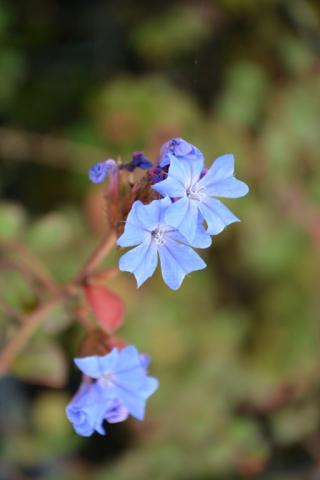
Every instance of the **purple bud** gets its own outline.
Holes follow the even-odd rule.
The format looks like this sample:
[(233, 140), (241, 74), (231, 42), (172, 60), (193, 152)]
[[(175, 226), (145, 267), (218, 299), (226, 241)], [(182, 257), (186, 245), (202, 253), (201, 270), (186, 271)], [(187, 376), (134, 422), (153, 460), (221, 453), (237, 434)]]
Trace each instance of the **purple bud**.
[(111, 159), (108, 160), (101, 162), (99, 162), (92, 166), (89, 171), (89, 177), (92, 182), (96, 184), (101, 183), (102, 183), (109, 172), (118, 168), (115, 161)]
[(181, 138), (173, 138), (167, 142), (162, 146), (160, 150), (160, 154), (159, 163), (161, 167), (167, 167), (170, 163), (170, 155), (173, 155), (178, 158), (182, 158), (190, 160), (198, 158), (203, 156), (199, 149), (190, 143)]
[(130, 172), (133, 172), (136, 168), (140, 168), (146, 170), (150, 168), (153, 164), (147, 158), (142, 151), (136, 151), (138, 152), (133, 152), (131, 162), (128, 163), (122, 166), (124, 168)]

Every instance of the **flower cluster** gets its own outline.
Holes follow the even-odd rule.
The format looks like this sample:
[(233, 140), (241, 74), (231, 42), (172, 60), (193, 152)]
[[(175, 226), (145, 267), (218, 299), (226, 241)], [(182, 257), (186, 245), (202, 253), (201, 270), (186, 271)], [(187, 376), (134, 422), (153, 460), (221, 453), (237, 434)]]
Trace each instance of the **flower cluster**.
[(102, 422), (115, 423), (125, 421), (130, 414), (138, 420), (143, 420), (144, 416), (146, 400), (158, 389), (158, 380), (147, 375), (147, 368), (150, 362), (150, 357), (145, 354), (140, 354), (134, 346), (128, 346), (120, 350), (113, 348), (111, 352), (103, 356), (92, 356), (75, 359), (75, 363), (84, 374), (84, 379), (78, 391), (66, 408), (66, 413), (75, 430), (81, 436), (91, 436), (95, 431), (103, 435), (106, 433)]
[(172, 289), (178, 289), (188, 273), (205, 268), (205, 263), (193, 248), (205, 248), (211, 245), (211, 236), (219, 233), (227, 226), (240, 220), (217, 198), (240, 198), (248, 192), (248, 185), (234, 177), (234, 157), (230, 154), (224, 155), (216, 159), (209, 169), (205, 168), (204, 157), (199, 149), (182, 139), (176, 137), (162, 146), (158, 161), (150, 175), (154, 183), (151, 188), (162, 196), (146, 205), (138, 201), (134, 202), (127, 218), (124, 231), (117, 242), (120, 247), (135, 247), (120, 258), (119, 265), (120, 270), (133, 273), (139, 286), (152, 276), (157, 266), (159, 257), (164, 282)]

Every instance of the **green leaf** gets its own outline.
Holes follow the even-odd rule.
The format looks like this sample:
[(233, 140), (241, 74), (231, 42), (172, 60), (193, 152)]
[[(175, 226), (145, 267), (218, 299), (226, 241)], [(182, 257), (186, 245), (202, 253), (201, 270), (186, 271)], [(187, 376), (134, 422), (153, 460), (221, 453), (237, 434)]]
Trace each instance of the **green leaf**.
[(10, 240), (18, 237), (21, 233), (25, 224), (25, 213), (23, 209), (19, 206), (14, 204), (2, 202), (0, 205), (0, 240)]
[(59, 213), (54, 212), (49, 214), (32, 225), (29, 230), (27, 238), (27, 241), (30, 246), (36, 250), (45, 251), (58, 249), (67, 245), (72, 240), (72, 229), (70, 224), (66, 218)]

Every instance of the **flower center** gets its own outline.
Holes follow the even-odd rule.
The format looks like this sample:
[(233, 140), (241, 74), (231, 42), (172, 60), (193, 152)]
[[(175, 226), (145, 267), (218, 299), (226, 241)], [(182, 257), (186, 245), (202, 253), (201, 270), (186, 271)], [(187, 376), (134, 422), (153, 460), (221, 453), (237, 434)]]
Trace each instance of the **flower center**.
[(151, 231), (151, 235), (154, 241), (159, 245), (163, 245), (165, 242), (165, 232), (163, 229), (157, 228)]
[(187, 189), (187, 194), (188, 198), (195, 200), (197, 200), (201, 202), (205, 197), (205, 192), (203, 188), (199, 187), (198, 183), (196, 183), (192, 185)]
[(112, 373), (108, 372), (106, 373), (105, 373), (99, 378), (99, 382), (102, 386), (106, 387), (110, 385), (111, 384), (113, 380)]

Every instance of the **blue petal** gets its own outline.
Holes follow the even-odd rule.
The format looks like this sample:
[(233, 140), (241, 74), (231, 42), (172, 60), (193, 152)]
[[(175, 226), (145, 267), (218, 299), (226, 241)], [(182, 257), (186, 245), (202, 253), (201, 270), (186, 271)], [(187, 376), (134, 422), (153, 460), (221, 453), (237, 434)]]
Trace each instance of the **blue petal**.
[(92, 356), (79, 358), (75, 358), (74, 362), (81, 371), (92, 378), (98, 378), (108, 371), (112, 371), (118, 360), (119, 355), (118, 351), (115, 347), (112, 351), (104, 356)]
[(229, 198), (239, 198), (246, 195), (249, 190), (248, 186), (243, 182), (233, 177), (231, 177), (220, 181), (214, 184), (212, 184), (211, 188), (207, 187), (208, 194), (213, 196)]
[(165, 220), (168, 225), (177, 228), (189, 242), (192, 242), (195, 236), (198, 224), (198, 208), (196, 202), (185, 197), (171, 204), (168, 208), (165, 214)]
[(172, 198), (178, 197), (182, 197), (186, 195), (186, 191), (185, 187), (181, 182), (176, 179), (172, 177), (167, 177), (166, 179), (160, 182), (154, 184), (152, 187), (155, 190), (163, 196), (168, 196)]
[(203, 225), (203, 219), (202, 215), (198, 212), (198, 217), (197, 228), (195, 236), (193, 240), (190, 244), (190, 246), (197, 248), (207, 248), (212, 244), (212, 240), (210, 235), (206, 230)]
[(165, 211), (168, 206), (172, 203), (169, 197), (167, 197), (160, 200), (154, 200), (149, 205), (145, 205), (140, 202), (140, 204), (137, 210), (137, 214), (140, 220), (143, 224), (150, 232), (156, 228), (162, 223)]
[(81, 371), (92, 378), (99, 378), (103, 373), (101, 370), (101, 366), (99, 362), (99, 357), (95, 356), (91, 356), (89, 357), (80, 358), (76, 358), (75, 357), (74, 362)]
[(212, 180), (217, 181), (233, 176), (234, 172), (234, 156), (231, 154), (226, 154), (219, 157), (213, 162), (206, 175), (202, 179), (205, 184), (205, 179), (211, 182)]
[(158, 259), (157, 258), (157, 249), (156, 245), (152, 241), (150, 235), (150, 239), (146, 241), (137, 247), (125, 253), (119, 260), (119, 269), (122, 271), (127, 271), (134, 274), (137, 282), (137, 286), (140, 287), (148, 278), (152, 276), (157, 266)]
[(137, 215), (137, 210), (142, 203), (139, 201), (134, 202), (126, 220), (125, 227), (124, 231), (117, 241), (117, 244), (122, 247), (134, 246), (144, 242), (148, 237), (148, 232), (144, 228)]
[(91, 383), (82, 385), (75, 396), (68, 405), (66, 409), (66, 413), (67, 417), (73, 425), (74, 429), (79, 435), (86, 436), (90, 436), (95, 431), (103, 435), (106, 433), (102, 425), (106, 412), (110, 405), (111, 400), (109, 397), (108, 392), (96, 383)]
[(117, 380), (116, 384), (116, 393), (118, 397), (128, 410), (131, 415), (139, 420), (143, 420), (145, 412), (146, 399), (156, 391), (159, 385), (158, 380), (152, 377), (147, 377), (145, 376), (138, 385), (134, 385), (123, 380)]
[(196, 270), (200, 270), (206, 267), (206, 265), (199, 255), (188, 246), (172, 241), (168, 240), (165, 244), (159, 248), (159, 252), (162, 274), (164, 282), (172, 289), (175, 290), (179, 288), (186, 274)]
[(145, 372), (141, 363), (140, 355), (136, 347), (132, 345), (128, 345), (119, 352), (119, 359), (117, 367), (115, 371), (117, 373), (134, 369), (139, 368), (143, 374)]
[(199, 185), (206, 188), (208, 195), (213, 196), (219, 196), (229, 198), (238, 198), (247, 194), (249, 190), (247, 185), (233, 176), (234, 170), (234, 158), (232, 154), (227, 154), (220, 157), (214, 161), (212, 165), (202, 179), (200, 180)]
[(140, 359), (141, 365), (144, 369), (147, 369), (151, 361), (151, 356), (149, 354), (143, 353), (139, 355)]
[(168, 177), (174, 178), (182, 184), (184, 185), (185, 189), (189, 188), (195, 183), (199, 180), (202, 169), (203, 171), (204, 161), (203, 157), (196, 157), (191, 160), (178, 159), (173, 157), (170, 165), (168, 173)]
[(214, 199), (208, 197), (205, 202), (199, 202), (199, 209), (203, 217), (206, 222), (208, 227), (206, 231), (212, 235), (220, 233), (226, 226), (232, 223), (240, 221), (225, 205), (218, 200)]
[(129, 391), (122, 387), (117, 385), (116, 387), (116, 391), (118, 399), (123, 403), (128, 410), (130, 414), (134, 417), (139, 420), (144, 420), (146, 400), (142, 397), (138, 396), (133, 392)]
[(137, 216), (142, 225), (148, 230), (151, 231), (159, 224), (159, 221), (161, 208), (158, 200), (156, 200), (146, 205), (139, 202), (137, 209)]

